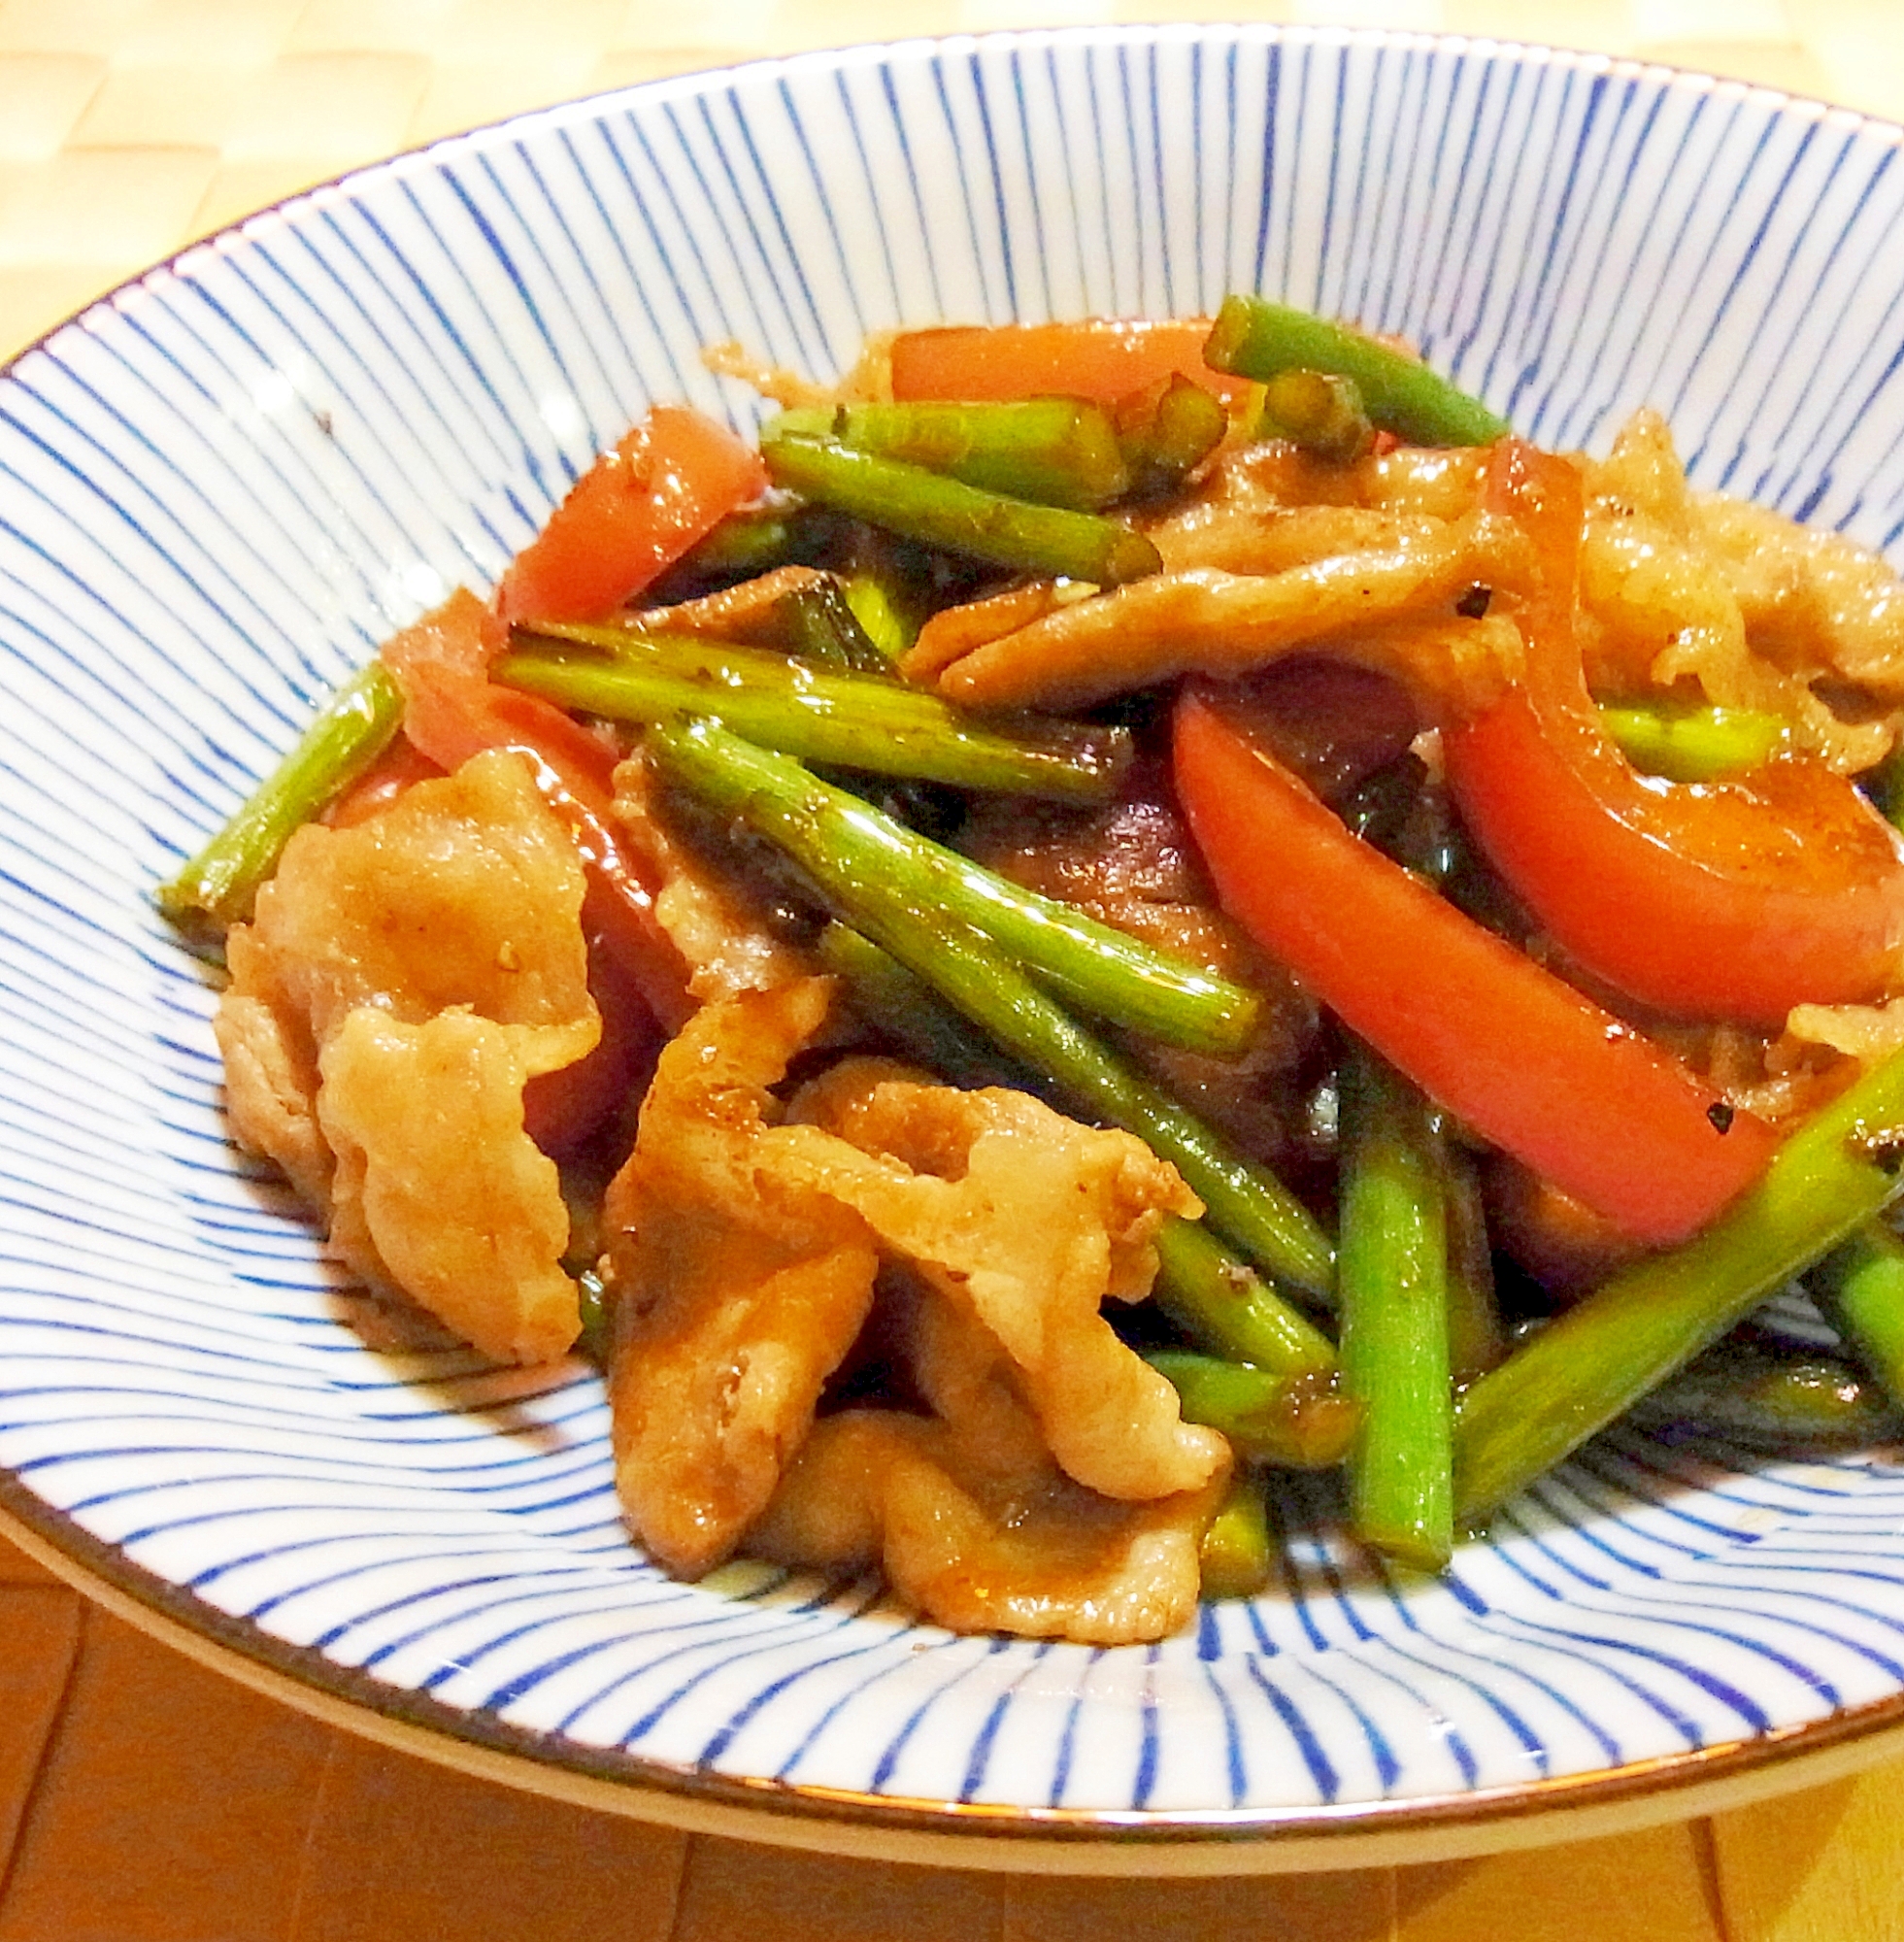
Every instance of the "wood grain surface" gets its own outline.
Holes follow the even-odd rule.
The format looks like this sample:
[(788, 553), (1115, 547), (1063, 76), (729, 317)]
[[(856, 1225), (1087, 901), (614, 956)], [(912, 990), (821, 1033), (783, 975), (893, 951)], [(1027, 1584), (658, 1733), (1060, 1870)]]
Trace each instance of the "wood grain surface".
[[(829, 1859), (673, 1833), (532, 1798), (374, 1747), (262, 1699), (145, 1639), (0, 1545), (0, 1942), (1904, 1942), (1904, 1764), (1732, 1814), (1609, 1840), (1479, 1861), (1230, 1883), (1098, 1884), (967, 1874)], [(0, 359), (149, 262), (273, 199), (394, 151), (520, 110), (641, 79), (862, 39), (1023, 25), (1209, 17), (1195, 0), (0, 0)], [(1495, 34), (1694, 66), (1904, 118), (1904, 7), (1893, 0), (1298, 0), (1298, 5), (1220, 9), (1228, 17)]]

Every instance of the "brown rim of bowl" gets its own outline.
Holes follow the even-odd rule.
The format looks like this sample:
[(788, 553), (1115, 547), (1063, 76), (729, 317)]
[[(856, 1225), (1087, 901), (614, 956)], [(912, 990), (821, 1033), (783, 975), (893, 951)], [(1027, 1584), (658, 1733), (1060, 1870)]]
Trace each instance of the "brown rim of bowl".
[[(1082, 1873), (1211, 1874), (1294, 1871), (1461, 1857), (1613, 1833), (1711, 1810), (1720, 1792), (1754, 1799), (1854, 1771), (1883, 1758), (1904, 1734), (1904, 1692), (1757, 1737), (1517, 1787), (1275, 1812), (1219, 1808), (1182, 1813), (1008, 1807), (861, 1793), (681, 1768), (517, 1727), (495, 1716), (449, 1706), (420, 1691), (392, 1688), (217, 1609), (132, 1560), (38, 1496), (14, 1472), (0, 1468), (0, 1519), (50, 1570), (160, 1640), (288, 1704), (413, 1754), (530, 1791), (553, 1791), (581, 1804), (710, 1833), (820, 1851), (955, 1866)], [(48, 327), (0, 365), (0, 380), (64, 331), (181, 268), (195, 253), (243, 241), (251, 228), (356, 183), (421, 164), (444, 151), (548, 118), (593, 114), (625, 97), (869, 51), (1172, 32), (1136, 22), (1105, 27), (1033, 28), (811, 50), (641, 83), (518, 113), (337, 173), (182, 246)], [(1904, 144), (1904, 126), (1814, 97), (1660, 63), (1485, 36), (1224, 22), (1222, 28), (1276, 40), (1459, 49), (1613, 76), (1655, 76), (1704, 88), (1725, 86), (1825, 113)]]

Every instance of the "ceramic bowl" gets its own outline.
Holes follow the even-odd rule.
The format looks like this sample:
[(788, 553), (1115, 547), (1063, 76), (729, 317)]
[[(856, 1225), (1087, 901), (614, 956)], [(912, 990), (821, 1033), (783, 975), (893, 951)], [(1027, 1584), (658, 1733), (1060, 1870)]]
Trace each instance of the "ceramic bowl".
[(1643, 402), (1665, 411), (1696, 477), (1887, 546), (1904, 523), (1904, 184), (1896, 130), (1812, 104), (1663, 71), (1487, 44), (1217, 27), (1041, 33), (854, 50), (639, 87), (450, 141), (313, 192), (190, 251), (56, 330), (0, 381), (0, 1489), (27, 1543), (149, 1625), (303, 1705), (414, 1748), (595, 1804), (758, 1837), (986, 1865), (1160, 1870), (1263, 1869), (1474, 1850), (1687, 1811), (1871, 1758), (1904, 1718), (1904, 1477), (1890, 1452), (1786, 1462), (1619, 1429), (1505, 1511), (1438, 1582), (1390, 1574), (1339, 1537), (1329, 1490), (1300, 1482), (1279, 1494), (1280, 1579), (1158, 1647), (1110, 1650), (948, 1635), (852, 1586), (740, 1563), (688, 1587), (645, 1562), (617, 1520), (601, 1384), (585, 1366), (506, 1373), (426, 1336), (382, 1337), (281, 1186), (230, 1145), (209, 1022), (215, 985), (152, 912), (150, 891), (237, 804), (337, 680), (458, 582), (486, 588), (581, 470), (652, 400), (685, 400), (745, 425), (756, 405), (699, 359), (719, 339), (821, 375), (850, 363), (864, 333), (901, 322), (1209, 312), (1229, 289), (1258, 289), (1401, 334), (1543, 444), (1594, 447)]

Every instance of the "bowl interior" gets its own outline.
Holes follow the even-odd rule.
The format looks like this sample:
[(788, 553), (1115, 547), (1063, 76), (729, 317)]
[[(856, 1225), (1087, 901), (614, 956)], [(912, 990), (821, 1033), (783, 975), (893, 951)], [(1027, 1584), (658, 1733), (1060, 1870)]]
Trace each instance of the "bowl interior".
[(755, 404), (699, 362), (720, 341), (823, 375), (893, 323), (1210, 311), (1229, 288), (1260, 289), (1406, 336), (1543, 444), (1592, 447), (1642, 402), (1666, 411), (1695, 476), (1887, 546), (1904, 519), (1904, 270), (1895, 132), (1843, 114), (1662, 72), (1456, 42), (1205, 28), (1038, 34), (850, 52), (646, 87), (459, 139), (323, 189), (188, 252), (53, 334), (0, 380), (0, 1461), (15, 1509), (143, 1595), (303, 1678), (457, 1733), (595, 1771), (1020, 1810), (1287, 1825), (1313, 1814), (1483, 1797), (1895, 1710), (1904, 1702), (1904, 1478), (1887, 1454), (1780, 1464), (1619, 1430), (1517, 1504), (1436, 1583), (1386, 1572), (1339, 1540), (1328, 1488), (1296, 1483), (1281, 1495), (1282, 1584), (1159, 1647), (1115, 1651), (954, 1637), (911, 1623), (869, 1585), (830, 1586), (742, 1563), (689, 1588), (654, 1572), (623, 1540), (613, 1497), (601, 1388), (585, 1368), (499, 1374), (341, 1286), (283, 1189), (229, 1147), (209, 1023), (214, 986), (150, 910), (149, 890), (233, 808), (332, 684), (458, 582), (486, 587), (581, 469), (651, 400), (684, 399), (747, 424)]

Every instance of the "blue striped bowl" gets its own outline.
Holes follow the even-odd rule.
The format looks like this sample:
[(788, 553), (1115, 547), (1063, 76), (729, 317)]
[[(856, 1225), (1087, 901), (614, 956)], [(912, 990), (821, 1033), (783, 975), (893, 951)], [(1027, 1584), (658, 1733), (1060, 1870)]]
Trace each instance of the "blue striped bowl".
[(1304, 1482), (1280, 1495), (1281, 1582), (1157, 1648), (1114, 1651), (953, 1636), (911, 1623), (869, 1584), (828, 1585), (744, 1563), (684, 1587), (629, 1549), (615, 1515), (601, 1386), (585, 1367), (507, 1374), (386, 1318), (332, 1274), (284, 1189), (229, 1146), (208, 1021), (214, 988), (151, 913), (150, 891), (243, 796), (332, 684), (453, 584), (488, 585), (583, 467), (652, 399), (685, 399), (745, 423), (756, 407), (700, 366), (698, 348), (723, 338), (818, 373), (842, 367), (867, 330), (902, 321), (1196, 312), (1246, 286), (1404, 333), (1544, 443), (1591, 446), (1642, 402), (1667, 411), (1697, 476), (1888, 545), (1904, 520), (1904, 183), (1896, 131), (1822, 108), (1650, 69), (1461, 42), (1205, 28), (1037, 34), (849, 52), (648, 86), (452, 141), (317, 191), (187, 252), (57, 331), (0, 378), (0, 1490), (17, 1525), (122, 1608), (295, 1699), (423, 1750), (628, 1811), (821, 1845), (1073, 1868), (1268, 1868), (1512, 1842), (1655, 1816), (1869, 1757), (1904, 1719), (1904, 1476), (1890, 1453), (1776, 1464), (1620, 1430), (1518, 1503), (1436, 1583), (1394, 1576), (1339, 1539), (1330, 1491)]

